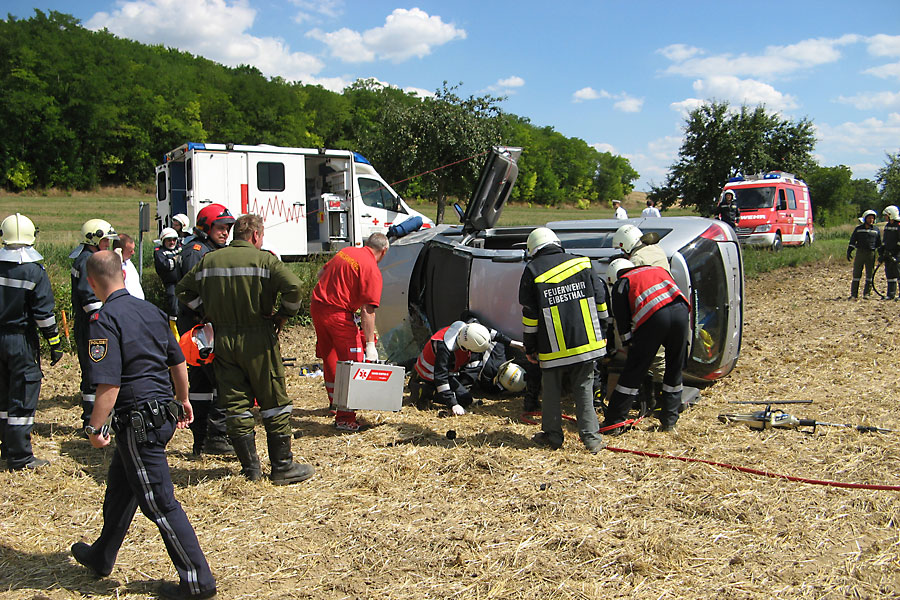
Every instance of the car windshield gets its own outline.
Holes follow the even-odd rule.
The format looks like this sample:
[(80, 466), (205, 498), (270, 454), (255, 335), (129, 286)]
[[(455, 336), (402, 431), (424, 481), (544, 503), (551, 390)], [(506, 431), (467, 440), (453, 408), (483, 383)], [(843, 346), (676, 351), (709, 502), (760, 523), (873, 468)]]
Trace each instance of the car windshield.
[(692, 373), (701, 377), (710, 373), (721, 367), (722, 355), (725, 347), (729, 318), (729, 305), (725, 271), (717, 242), (704, 238), (699, 238), (679, 251), (689, 266), (692, 292), (691, 305), (691, 316), (693, 323), (693, 339), (691, 347)]
[(728, 191), (734, 191), (736, 195), (736, 205), (739, 209), (748, 210), (770, 208), (774, 205), (775, 187), (755, 187), (753, 188), (734, 188)]

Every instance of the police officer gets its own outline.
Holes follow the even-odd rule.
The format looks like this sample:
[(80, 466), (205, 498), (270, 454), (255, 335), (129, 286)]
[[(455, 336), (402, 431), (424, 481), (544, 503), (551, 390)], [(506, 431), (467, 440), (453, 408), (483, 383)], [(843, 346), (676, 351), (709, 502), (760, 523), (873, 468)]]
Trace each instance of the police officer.
[[(882, 245), (880, 233), (875, 224), (877, 213), (873, 210), (866, 210), (859, 219), (861, 223), (852, 232), (847, 251), (847, 261), (853, 261), (853, 267), (850, 300), (858, 299), (859, 286), (864, 267), (866, 274), (866, 281), (863, 296), (864, 300), (870, 296), (874, 283), (874, 269), (876, 254), (880, 249)], [(858, 251), (854, 261), (853, 254), (854, 249)]]
[(179, 280), (180, 261), (182, 248), (179, 244), (178, 232), (171, 228), (164, 228), (161, 233), (159, 246), (154, 249), (154, 267), (164, 286), (166, 302), (165, 309), (171, 324), (177, 320), (178, 312), (178, 302), (175, 293), (175, 287)]
[(81, 230), (82, 241), (69, 256), (73, 261), (71, 272), (71, 286), (72, 310), (74, 317), (74, 332), (79, 363), (81, 371), (82, 419), (84, 426), (90, 421), (95, 399), (95, 389), (86, 376), (90, 363), (88, 355), (88, 322), (93, 313), (100, 309), (102, 303), (96, 296), (87, 281), (86, 264), (91, 255), (97, 251), (109, 249), (111, 241), (119, 238), (116, 231), (107, 221), (100, 219), (90, 219), (83, 224)]
[[(132, 297), (124, 288), (120, 259), (114, 252), (98, 252), (87, 260), (87, 276), (96, 295), (105, 305), (90, 318), (89, 376), (97, 388), (97, 398), (91, 420), (85, 430), (93, 447), (101, 448), (111, 443), (105, 424), (114, 410), (112, 425), (118, 439), (110, 465), (103, 509), (103, 529), (94, 544), (75, 543), (70, 550), (76, 560), (102, 578), (109, 575), (137, 507), (158, 527), (169, 555), (179, 575), (180, 584), (164, 583), (158, 591), (163, 598), (212, 598), (216, 592), (215, 581), (184, 510), (175, 498), (165, 448), (177, 428), (186, 427), (193, 418), (191, 405), (187, 397), (187, 377), (183, 355), (168, 326), (165, 314), (149, 303)], [(175, 384), (177, 401), (173, 401), (170, 375)]]
[[(608, 266), (608, 276), (615, 281), (611, 294), (613, 313), (623, 343), (629, 347), (626, 363), (611, 397), (605, 417), (604, 427), (611, 427), (624, 422), (635, 398), (639, 392), (640, 384), (661, 344), (665, 349), (665, 366), (659, 415), (661, 431), (671, 431), (678, 420), (682, 391), (682, 369), (685, 362), (690, 331), (688, 302), (665, 268), (651, 266), (635, 267), (628, 259), (615, 259)], [(621, 433), (625, 429), (618, 427), (611, 434)]]
[[(209, 366), (189, 366), (190, 399), (195, 409), (195, 419), (190, 428), (194, 437), (193, 452), (197, 457), (203, 452), (210, 454), (230, 454), (232, 449), (226, 437), (225, 409), (216, 400), (216, 388), (214, 370)], [(213, 203), (203, 208), (198, 214), (193, 234), (184, 239), (178, 276), (179, 280), (195, 266), (208, 253), (225, 247), (230, 231), (235, 219), (224, 205)], [(182, 302), (179, 306), (177, 330), (183, 333), (189, 330), (201, 322), (200, 315)]]
[(29, 218), (17, 213), (4, 219), (0, 226), (2, 245), (0, 249), (0, 454), (10, 470), (34, 469), (49, 464), (46, 460), (34, 457), (31, 444), (31, 436), (41, 383), (40, 352), (37, 332), (39, 328), (49, 345), (51, 354), (51, 365), (55, 365), (63, 355), (54, 312), (55, 304), (48, 276), (39, 261), (43, 258), (33, 247), (37, 230)]
[(548, 228), (540, 227), (531, 232), (526, 242), (529, 259), (520, 281), (519, 298), (522, 309), (526, 355), (531, 362), (540, 364), (542, 372), (543, 397), (542, 406), (542, 430), (532, 438), (539, 445), (557, 449), (563, 445), (562, 417), (560, 401), (564, 381), (569, 383), (576, 403), (576, 420), (580, 438), (590, 452), (597, 453), (604, 445), (600, 436), (597, 417), (592, 401), (593, 372), (595, 360), (606, 354), (606, 342), (600, 321), (607, 317), (607, 302), (605, 285), (597, 277), (588, 258), (565, 253), (556, 234)]
[[(242, 467), (242, 474), (251, 480), (261, 479), (261, 469), (255, 442), (255, 421), (251, 411), (255, 397), (267, 435), (272, 482), (278, 486), (307, 480), (314, 472), (313, 466), (293, 463), (290, 420), (293, 405), (285, 390), (285, 373), (277, 336), (287, 319), (296, 314), (300, 307), (301, 287), (299, 279), (273, 254), (261, 250), (264, 234), (262, 219), (253, 214), (240, 216), (235, 225), (233, 242), (226, 248), (206, 255), (175, 287), (180, 300), (192, 308), (201, 310), (214, 327), (215, 357), (213, 363), (220, 401), (226, 410), (228, 433)], [(281, 293), (281, 305), (276, 312), (276, 297)]]
[(900, 258), (900, 211), (897, 206), (889, 205), (882, 211), (887, 220), (883, 230), (883, 243), (879, 251), (879, 262), (885, 262), (884, 270), (887, 281), (887, 289), (886, 300), (900, 299), (897, 293), (898, 289), (898, 278), (900, 278), (900, 266), (898, 262)]

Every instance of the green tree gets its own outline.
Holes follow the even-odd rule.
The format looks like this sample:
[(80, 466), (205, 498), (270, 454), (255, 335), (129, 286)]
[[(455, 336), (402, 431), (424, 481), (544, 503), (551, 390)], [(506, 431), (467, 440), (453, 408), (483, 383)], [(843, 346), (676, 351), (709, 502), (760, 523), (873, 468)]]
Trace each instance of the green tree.
[(817, 166), (808, 168), (803, 177), (808, 186), (812, 203), (814, 219), (817, 224), (822, 226), (845, 222), (852, 218), (855, 212), (855, 208), (851, 201), (853, 197), (853, 187), (851, 183), (851, 170), (843, 165), (832, 167), (821, 167)]
[(876, 183), (869, 179), (854, 179), (850, 181), (851, 193), (850, 203), (854, 208), (854, 215), (860, 215), (866, 210), (873, 208), (877, 209), (879, 213), (888, 204), (882, 202)]
[(881, 198), (883, 206), (891, 205), (900, 206), (900, 152), (892, 154), (887, 152), (884, 166), (877, 171), (876, 180), (880, 188)]
[(769, 113), (761, 106), (754, 108), (743, 106), (735, 113), (727, 102), (710, 102), (702, 105), (691, 112), (686, 120), (684, 141), (680, 149), (677, 162), (671, 166), (665, 182), (659, 186), (653, 186), (649, 195), (662, 207), (671, 206), (680, 200), (683, 205), (694, 207), (703, 215), (713, 214), (719, 193), (730, 176), (776, 170), (801, 172), (813, 164), (812, 156), (815, 140), (812, 123), (806, 119), (794, 122)]

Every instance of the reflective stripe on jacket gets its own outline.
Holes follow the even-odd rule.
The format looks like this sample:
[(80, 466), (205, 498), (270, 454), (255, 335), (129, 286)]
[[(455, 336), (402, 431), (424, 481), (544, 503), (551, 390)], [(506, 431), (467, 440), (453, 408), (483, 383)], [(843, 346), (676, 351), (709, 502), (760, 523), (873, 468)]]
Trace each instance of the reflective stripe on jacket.
[(417, 373), (422, 380), (435, 383), (438, 392), (450, 390), (449, 377), (452, 373), (456, 373), (469, 362), (471, 353), (456, 346), (456, 338), (464, 323), (461, 321), (457, 321), (452, 324), (437, 331), (425, 345), (417, 360), (415, 367)]
[(632, 330), (636, 330), (642, 325), (656, 312), (667, 305), (680, 300), (689, 306), (689, 303), (667, 271), (661, 267), (643, 266), (619, 272), (619, 278), (613, 290), (613, 312), (621, 338), (627, 342), (631, 338)]

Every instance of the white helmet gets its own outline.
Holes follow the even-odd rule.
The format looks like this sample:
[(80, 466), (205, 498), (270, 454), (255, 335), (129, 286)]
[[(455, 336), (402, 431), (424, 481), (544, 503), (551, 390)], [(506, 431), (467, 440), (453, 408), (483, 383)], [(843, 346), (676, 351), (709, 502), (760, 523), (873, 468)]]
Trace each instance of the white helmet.
[(499, 385), (508, 391), (513, 392), (521, 392), (525, 387), (525, 372), (523, 368), (510, 360), (501, 365), (495, 378), (494, 383)]
[(866, 218), (871, 215), (876, 221), (877, 219), (877, 213), (873, 210), (869, 209), (871, 210), (866, 210), (859, 219), (860, 223), (865, 223)]
[(18, 213), (9, 216), (0, 223), (0, 237), (3, 245), (34, 245), (37, 229), (31, 220), (27, 217)]
[(618, 228), (613, 237), (612, 243), (613, 248), (620, 249), (627, 254), (631, 254), (634, 248), (639, 242), (643, 234), (639, 228), (631, 224), (626, 224)]
[(172, 228), (167, 227), (163, 229), (160, 236), (160, 240), (164, 241), (164, 240), (168, 239), (177, 238), (179, 237), (177, 232)]
[(115, 230), (109, 222), (101, 219), (90, 219), (84, 223), (81, 229), (82, 237), (81, 242), (93, 246), (97, 246), (103, 238), (112, 240), (119, 239)]
[(189, 226), (189, 219), (186, 214), (181, 213), (175, 215), (172, 217), (173, 221), (177, 221), (181, 224), (184, 231), (187, 231)]
[(459, 332), (457, 342), (460, 347), (471, 352), (481, 353), (486, 351), (490, 347), (491, 337), (490, 331), (485, 326), (478, 323), (470, 323), (463, 326)]
[(611, 287), (618, 280), (618, 273), (622, 270), (635, 267), (635, 266), (630, 260), (621, 258), (611, 261), (607, 268), (606, 275), (606, 280)]
[(551, 229), (544, 227), (538, 227), (531, 232), (527, 239), (527, 248), (528, 256), (532, 257), (541, 249), (548, 245), (554, 244), (561, 245), (558, 237)]
[(890, 221), (900, 221), (900, 211), (897, 206), (893, 205), (888, 205), (883, 211), (883, 215), (887, 217)]

